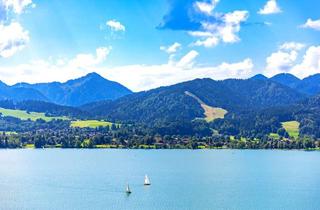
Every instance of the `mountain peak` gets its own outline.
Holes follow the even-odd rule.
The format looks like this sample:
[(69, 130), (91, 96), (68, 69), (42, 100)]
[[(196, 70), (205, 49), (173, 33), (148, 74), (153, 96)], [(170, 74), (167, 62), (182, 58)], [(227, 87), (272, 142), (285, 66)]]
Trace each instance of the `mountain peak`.
[(272, 78), (271, 76), (271, 79), (280, 78), (289, 78), (295, 80), (301, 80), (292, 74), (288, 73), (281, 73), (276, 75), (275, 74)]
[(256, 75), (250, 78), (250, 79), (257, 80), (268, 80), (268, 79), (265, 75), (261, 74), (256, 74)]
[(288, 86), (292, 88), (297, 86), (299, 84), (301, 80), (295, 76), (291, 74), (287, 73), (281, 73), (279, 74), (278, 74), (270, 78), (270, 80), (284, 85)]
[(307, 77), (303, 79), (304, 81), (309, 80), (319, 80), (320, 78), (320, 73), (318, 73)]
[(89, 73), (82, 78), (104, 78), (102, 76), (95, 72), (90, 72), (92, 73)]

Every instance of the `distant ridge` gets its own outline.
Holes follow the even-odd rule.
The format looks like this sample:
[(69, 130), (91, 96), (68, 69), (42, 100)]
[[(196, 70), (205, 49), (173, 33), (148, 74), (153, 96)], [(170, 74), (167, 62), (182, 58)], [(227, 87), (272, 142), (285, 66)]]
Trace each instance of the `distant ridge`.
[[(0, 81), (0, 100), (7, 100), (18, 101), (29, 100), (44, 101), (61, 105), (72, 106), (80, 106), (101, 101), (111, 100), (112, 101), (133, 93), (132, 91), (119, 83), (108, 80), (96, 73), (90, 73), (85, 76), (62, 83), (61, 82), (39, 83), (35, 84), (23, 83), (18, 83), (12, 86), (8, 86), (4, 82)], [(228, 79), (214, 82), (232, 85), (237, 83), (240, 84), (248, 83), (243, 81), (257, 81), (249, 83), (256, 86), (263, 82), (270, 82), (280, 84), (289, 88), (293, 89), (301, 94), (313, 95), (320, 94), (320, 74), (316, 74), (303, 79), (300, 79), (291, 74), (283, 73), (269, 78), (260, 73), (247, 80), (237, 79)], [(253, 90), (242, 87), (246, 91), (251, 91)], [(210, 79), (205, 79), (203, 81), (215, 81)], [(222, 89), (220, 95), (227, 90)], [(262, 98), (259, 99), (263, 102), (266, 98)], [(264, 90), (268, 92), (270, 90)], [(173, 87), (177, 85), (172, 85)]]
[(285, 73), (280, 73), (282, 74), (278, 74), (270, 78), (270, 80), (271, 80), (275, 82), (277, 82), (284, 85), (288, 86), (292, 88), (295, 88), (301, 81), (300, 79), (295, 76), (291, 74)]
[(258, 80), (266, 80), (270, 79), (262, 74), (258, 74), (254, 76), (249, 79)]
[(127, 88), (119, 83), (108, 80), (96, 73), (90, 73), (85, 76), (81, 77), (77, 79), (70, 80), (64, 83), (57, 82), (45, 83), (32, 84), (24, 83), (19, 83), (11, 87), (14, 88), (21, 87), (35, 90), (39, 92), (47, 98), (51, 102), (62, 105), (75, 106), (80, 106), (80, 105), (92, 102), (104, 100), (113, 100), (121, 97), (128, 94), (133, 92)]
[(320, 94), (320, 74), (317, 74), (309, 76), (303, 79), (300, 79), (293, 75), (288, 73), (282, 73), (278, 74), (273, 76), (274, 77), (269, 78), (261, 74), (257, 74), (249, 79), (256, 80), (267, 80), (275, 82), (286, 86), (292, 88), (301, 93), (309, 95), (315, 95)]

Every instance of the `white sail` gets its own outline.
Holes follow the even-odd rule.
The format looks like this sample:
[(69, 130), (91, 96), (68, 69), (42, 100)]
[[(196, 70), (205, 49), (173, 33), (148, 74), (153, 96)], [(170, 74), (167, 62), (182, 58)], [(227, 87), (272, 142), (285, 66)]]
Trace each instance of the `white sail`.
[(145, 175), (144, 184), (145, 185), (150, 185), (151, 184), (150, 180), (147, 175)]
[(128, 183), (126, 190), (126, 193), (131, 193), (131, 191)]

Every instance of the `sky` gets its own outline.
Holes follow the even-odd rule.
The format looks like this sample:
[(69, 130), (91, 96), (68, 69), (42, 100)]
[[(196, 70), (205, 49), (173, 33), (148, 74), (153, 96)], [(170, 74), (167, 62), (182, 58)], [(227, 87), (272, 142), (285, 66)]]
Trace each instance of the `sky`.
[(83, 76), (91, 72), (96, 72), (108, 79), (119, 82), (134, 91), (140, 91), (199, 78), (211, 78), (217, 80), (229, 78), (247, 78), (260, 73), (270, 77), (279, 73), (292, 73), (301, 79), (320, 72), (320, 0), (293, 1), (285, 0), (134, 0), (121, 0), (0, 0), (0, 80), (10, 85), (20, 82), (35, 83), (57, 81), (61, 82)]

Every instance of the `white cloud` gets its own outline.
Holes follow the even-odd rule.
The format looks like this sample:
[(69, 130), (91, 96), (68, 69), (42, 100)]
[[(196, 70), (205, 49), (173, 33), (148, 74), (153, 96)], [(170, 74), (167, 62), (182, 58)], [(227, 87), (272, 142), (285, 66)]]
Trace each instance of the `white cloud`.
[(118, 21), (114, 20), (110, 20), (106, 22), (106, 24), (109, 28), (110, 27), (111, 30), (118, 31), (124, 31), (126, 30), (125, 26)]
[(253, 67), (254, 67), (253, 63), (251, 59), (248, 58), (238, 63), (227, 63), (225, 62), (218, 66), (217, 69), (220, 69), (224, 71), (228, 74), (228, 78), (245, 78), (249, 76), (252, 72)]
[(195, 37), (207, 37), (212, 36), (212, 33), (211, 33), (207, 31), (189, 31), (188, 34)]
[(169, 54), (172, 54), (177, 52), (177, 49), (178, 51), (181, 47), (181, 44), (177, 42), (175, 42), (175, 43), (171, 45), (166, 47), (167, 46), (162, 46), (161, 45), (160, 50), (164, 51)]
[[(237, 78), (247, 78), (252, 74), (253, 64), (250, 58), (236, 63), (229, 63), (225, 62), (216, 66), (200, 65), (196, 63), (196, 59), (199, 54), (195, 51), (191, 51), (181, 58), (176, 60), (169, 59), (167, 63), (156, 65), (152, 65), (136, 64), (124, 66), (112, 67), (107, 68), (97, 61), (101, 61), (105, 60), (106, 51), (102, 49), (99, 54), (97, 49), (96, 55), (83, 54), (87, 56), (75, 56), (75, 58), (70, 60), (62, 59), (43, 61), (45, 60), (38, 60), (15, 66), (0, 66), (0, 78), (4, 81), (13, 84), (21, 81), (34, 83), (39, 82), (64, 81), (82, 76), (90, 72), (94, 71), (111, 80), (117, 81), (135, 91), (147, 90), (161, 86), (174, 84), (198, 78), (202, 78), (223, 79), (232, 77)], [(81, 63), (75, 62), (79, 65), (74, 65), (74, 61), (82, 57), (90, 63), (91, 66)], [(93, 62), (89, 60), (94, 60)]]
[(210, 15), (215, 8), (216, 6), (219, 2), (219, 0), (211, 0), (211, 2), (210, 3), (197, 1), (195, 4), (196, 9), (200, 10), (199, 11)]
[(2, 0), (2, 3), (5, 7), (7, 11), (12, 11), (16, 14), (21, 14), (27, 7), (32, 6), (30, 7), (35, 7), (35, 4), (31, 2), (33, 1), (31, 0)]
[(76, 55), (73, 59), (69, 61), (69, 66), (76, 69), (77, 68), (87, 68), (100, 64), (105, 61), (105, 60), (111, 51), (112, 49), (112, 47), (101, 47), (96, 49), (96, 53), (95, 55), (91, 54), (80, 54)]
[(320, 46), (312, 46), (308, 48), (305, 54), (301, 63), (296, 65), (292, 68), (290, 72), (302, 78), (315, 74), (320, 73)]
[(298, 51), (304, 48), (305, 46), (305, 44), (296, 42), (286, 42), (280, 46), (279, 49), (282, 50), (293, 50)]
[(297, 52), (293, 50), (289, 52), (281, 51), (281, 50), (274, 53), (273, 53), (266, 59), (267, 65), (265, 74), (268, 76), (272, 76), (279, 73), (286, 73), (290, 71), (294, 64), (297, 58), (298, 54)]
[(29, 40), (29, 35), (28, 31), (24, 30), (22, 26), (18, 23), (17, 22), (13, 22), (8, 25), (6, 25), (0, 24), (0, 57), (2, 57), (7, 58), (12, 56), (16, 53), (21, 50), (25, 47)]
[(192, 69), (187, 69), (181, 68), (176, 65), (165, 64), (161, 65), (132, 65), (112, 68), (102, 73), (105, 77), (121, 83), (125, 85), (131, 89), (135, 91), (147, 90), (161, 86), (165, 86), (175, 84), (180, 82), (187, 81), (198, 78), (210, 78), (218, 80), (232, 77), (237, 78), (248, 78), (252, 74), (253, 64), (251, 59), (246, 59), (237, 63), (229, 63), (225, 62), (217, 66), (199, 66), (195, 65)]
[(268, 1), (263, 8), (258, 11), (259, 14), (263, 15), (267, 15), (272, 14), (281, 13), (282, 11), (278, 5), (276, 0), (268, 0)]
[(318, 20), (313, 20), (309, 18), (306, 23), (301, 26), (303, 28), (309, 28), (320, 31), (320, 19)]
[(178, 61), (176, 65), (178, 66), (176, 67), (187, 68), (192, 68), (194, 64), (194, 62), (195, 58), (200, 54), (197, 52), (198, 51), (192, 50), (189, 52)]
[(10, 84), (14, 84), (20, 82), (24, 82), (37, 83), (41, 82), (64, 81), (71, 79), (77, 78), (93, 71), (96, 71), (100, 73), (104, 72), (106, 69), (105, 67), (101, 67), (101, 65), (106, 59), (109, 53), (110, 53), (111, 47), (101, 47), (96, 49), (96, 54), (77, 54), (73, 59), (60, 58), (56, 59), (50, 58), (47, 60), (34, 60), (27, 63), (17, 65), (13, 66), (0, 66), (0, 79)]
[(227, 43), (234, 43), (240, 41), (240, 39), (237, 34), (240, 30), (240, 26), (242, 22), (246, 21), (248, 19), (249, 15), (248, 11), (234, 11), (229, 13), (216, 15), (221, 21), (213, 21), (215, 22), (206, 21), (202, 22), (202, 26), (205, 31), (195, 31), (189, 32), (190, 36), (198, 37), (202, 38), (191, 44), (195, 46), (213, 47), (219, 44), (220, 41)]
[(219, 39), (217, 37), (213, 36), (209, 36), (209, 37), (203, 40), (198, 40), (191, 45), (198, 46), (203, 46), (207, 48), (213, 47), (217, 45), (218, 45), (219, 41)]
[(240, 30), (240, 24), (248, 19), (249, 13), (248, 15), (248, 11), (233, 11), (235, 12), (227, 13), (224, 17), (225, 24), (223, 27), (219, 28), (218, 32), (222, 38), (223, 41), (227, 43), (233, 43), (239, 41), (240, 39), (237, 35), (237, 34)]
[(279, 50), (276, 52), (271, 54), (266, 60), (267, 65), (266, 67), (265, 74), (268, 76), (272, 76), (276, 74), (283, 73), (290, 73), (292, 69), (295, 65), (298, 58), (299, 52), (301, 49), (305, 48), (305, 44), (297, 42), (286, 42), (279, 46)]
[(320, 73), (320, 46), (311, 46), (306, 49), (305, 53), (302, 58), (302, 60), (299, 64), (298, 62), (300, 59), (299, 52), (306, 46), (300, 43), (291, 42), (287, 42), (280, 46), (278, 51), (270, 55), (266, 60), (267, 64), (265, 74), (268, 76), (272, 76), (279, 73), (290, 73), (302, 78), (315, 74)]

